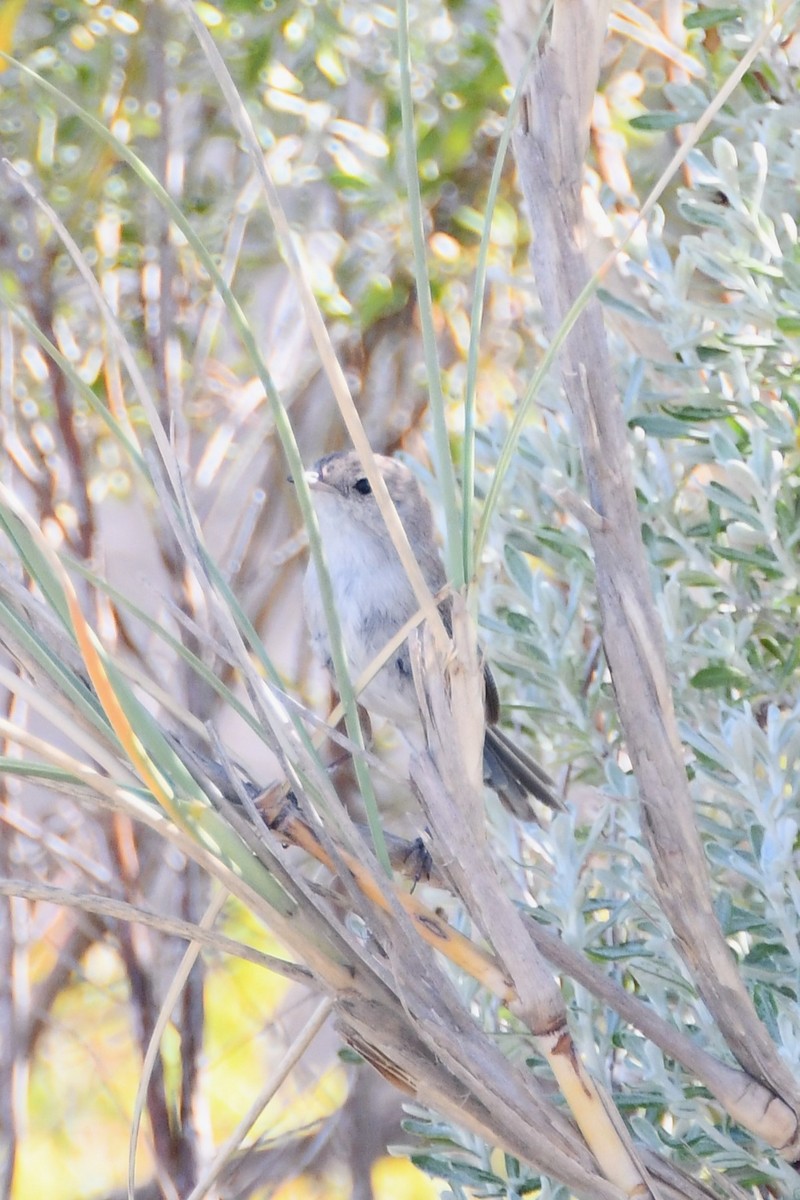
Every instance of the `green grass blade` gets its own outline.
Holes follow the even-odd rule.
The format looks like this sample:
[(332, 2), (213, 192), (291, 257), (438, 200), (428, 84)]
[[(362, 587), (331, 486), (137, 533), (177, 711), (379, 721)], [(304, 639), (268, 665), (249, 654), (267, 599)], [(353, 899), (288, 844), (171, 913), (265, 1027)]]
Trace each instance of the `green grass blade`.
[(237, 714), (256, 734), (263, 737), (262, 725), (241, 702), (234, 692), (223, 683), (212, 669), (165, 628), (163, 622), (153, 617), (131, 601), (129, 597), (79, 562), (70, 559), (70, 567), (78, 572), (99, 591), (105, 595), (117, 606), (145, 626), (180, 658), (205, 683), (224, 701), (225, 705)]
[(418, 171), (413, 102), (411, 90), (411, 68), (409, 34), (408, 0), (397, 0), (397, 35), (402, 123), (406, 181), (418, 303), (433, 429), (437, 476), (444, 508), (446, 535), (446, 555), (448, 576), (455, 587), (461, 588), (465, 581), (465, 565), (461, 545), (458, 495), (450, 447), (435, 330), (430, 282), (427, 266), (423, 213)]
[(61, 692), (96, 729), (110, 737), (114, 736), (106, 717), (94, 694), (84, 681), (61, 660), (53, 652), (31, 627), (26, 624), (0, 594), (0, 625), (9, 630), (13, 643), (21, 648), (44, 669)]
[(552, 9), (554, 0), (549, 0), (540, 16), (515, 87), (514, 93), (504, 124), (492, 172), (476, 266), (470, 326), (464, 411), (463, 473), (462, 488), (462, 549), (466, 580), (472, 579), (475, 570), (473, 517), (474, 495), (476, 397), (478, 363), (490, 240), (493, 216), (505, 161), (518, 113), (525, 82), (538, 49), (540, 39)]
[(41, 591), (49, 605), (71, 637), (73, 633), (67, 606), (61, 584), (45, 556), (28, 530), (10, 506), (0, 496), (0, 527), (7, 535), (25, 569)]
[[(324, 558), (309, 489), (304, 477), (304, 467), (289, 419), (242, 309), (205, 246), (179, 208), (143, 161), (82, 106), (27, 65), (0, 51), (0, 59), (14, 66), (60, 104), (65, 105), (129, 166), (163, 208), (182, 233), (214, 283), (264, 387), (291, 472), (296, 482), (297, 494), (318, 572), (322, 596), (329, 622), (330, 643), (337, 685), (345, 711), (345, 719), (348, 736), (360, 750), (365, 748), (327, 569)], [(390, 876), (391, 868), (369, 770), (361, 756), (355, 755), (354, 765), (368, 817), (377, 857)], [(155, 410), (148, 404), (148, 418), (175, 495), (180, 496), (182, 492), (178, 471), (166, 433)]]

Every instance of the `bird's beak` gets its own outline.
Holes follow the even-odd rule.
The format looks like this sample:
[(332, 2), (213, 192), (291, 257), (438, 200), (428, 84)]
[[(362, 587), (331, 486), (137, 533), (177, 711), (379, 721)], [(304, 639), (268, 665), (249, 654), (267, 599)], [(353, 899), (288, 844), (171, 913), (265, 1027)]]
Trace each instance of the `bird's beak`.
[[(302, 473), (309, 487), (313, 489), (318, 489), (324, 486), (318, 473), (314, 470), (307, 470)], [(294, 485), (295, 479), (291, 474), (286, 477), (288, 483)]]
[[(309, 487), (313, 491), (317, 491), (330, 490), (329, 485), (325, 483), (316, 469), (308, 469), (302, 473)], [(291, 475), (287, 475), (287, 481), (293, 485), (296, 479)]]
[(328, 485), (325, 484), (318, 471), (313, 469), (309, 469), (304, 472), (304, 476), (309, 488), (313, 491), (327, 490)]

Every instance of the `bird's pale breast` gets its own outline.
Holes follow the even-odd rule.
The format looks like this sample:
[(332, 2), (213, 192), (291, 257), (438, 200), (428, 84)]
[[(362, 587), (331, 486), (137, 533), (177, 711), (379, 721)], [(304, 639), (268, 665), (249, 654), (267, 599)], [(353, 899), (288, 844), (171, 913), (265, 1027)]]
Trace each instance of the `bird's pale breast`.
[[(355, 555), (345, 539), (340, 539), (339, 554), (328, 553), (333, 591), (351, 676), (354, 683), (388, 641), (417, 609), (415, 598), (405, 573), (395, 553), (388, 557), (383, 547), (371, 547), (367, 538), (358, 541), (359, 553)], [(404, 732), (410, 723), (418, 724), (419, 716), (407, 644), (403, 644), (359, 697), (361, 701), (372, 714), (395, 721)], [(331, 667), (330, 643), (316, 570), (310, 563), (306, 576), (304, 591), (307, 621), (318, 656)]]

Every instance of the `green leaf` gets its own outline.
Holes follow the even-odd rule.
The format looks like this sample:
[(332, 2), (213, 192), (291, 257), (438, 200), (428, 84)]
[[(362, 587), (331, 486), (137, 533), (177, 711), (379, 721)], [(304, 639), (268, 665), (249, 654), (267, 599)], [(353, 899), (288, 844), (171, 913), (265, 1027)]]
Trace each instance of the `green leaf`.
[(338, 1057), (341, 1062), (347, 1065), (359, 1066), (365, 1063), (363, 1056), (348, 1046), (342, 1046), (338, 1052)]
[(619, 298), (604, 288), (598, 288), (597, 297), (605, 306), (620, 312), (631, 319), (643, 324), (656, 327), (657, 323), (651, 314)]
[(463, 1145), (453, 1137), (454, 1131), (453, 1127), (445, 1122), (428, 1119), (421, 1119), (408, 1116), (403, 1119), (401, 1123), (403, 1131), (429, 1143), (444, 1146), (458, 1150), (463, 1150)]
[(592, 560), (585, 550), (573, 540), (572, 536), (566, 530), (552, 529), (544, 527), (537, 530), (537, 538), (541, 545), (549, 548), (568, 560), (577, 562), (589, 569), (592, 569)]
[(368, 194), (374, 190), (374, 180), (346, 173), (337, 169), (328, 172), (327, 179), (333, 189), (340, 190), (346, 195), (348, 191)]
[(699, 570), (687, 570), (679, 572), (678, 579), (682, 586), (687, 587), (705, 587), (722, 588), (724, 585), (721, 579), (709, 573), (705, 573)]
[(716, 557), (754, 567), (766, 572), (772, 576), (779, 575), (780, 571), (774, 556), (752, 551), (747, 551), (721, 546), (712, 546), (709, 551)]
[(423, 1154), (411, 1155), (411, 1161), (420, 1169), (443, 1180), (460, 1184), (467, 1187), (486, 1186), (497, 1188), (501, 1183), (500, 1179), (492, 1172), (461, 1162), (453, 1162)]
[(704, 442), (708, 441), (708, 435), (702, 431), (692, 429), (685, 421), (671, 415), (655, 414), (647, 414), (632, 418), (628, 423), (631, 428), (638, 427), (649, 436), (667, 439), (681, 439)]
[(701, 362), (714, 362), (729, 356), (729, 352), (725, 347), (710, 345), (698, 345), (696, 348), (696, 353)]
[(684, 26), (687, 30), (696, 29), (706, 29), (713, 28), (721, 24), (741, 19), (742, 11), (739, 7), (730, 7), (726, 8), (702, 8), (684, 17)]
[(595, 945), (586, 948), (587, 956), (594, 959), (608, 961), (625, 961), (632, 958), (638, 959), (655, 957), (654, 952), (647, 948), (647, 943), (643, 941), (629, 941), (616, 945)]
[(530, 567), (524, 557), (512, 545), (506, 545), (505, 550), (506, 565), (510, 576), (525, 595), (531, 595), (531, 579), (532, 575)]
[(753, 993), (753, 1000), (758, 1016), (765, 1025), (774, 1041), (779, 1044), (781, 1040), (780, 1031), (778, 1025), (778, 1006), (772, 991), (769, 987), (761, 983), (756, 983)]
[(665, 412), (679, 420), (688, 422), (697, 421), (709, 421), (727, 417), (729, 413), (727, 406), (714, 407), (689, 405), (688, 404), (666, 408)]
[(392, 282), (385, 276), (379, 276), (372, 279), (357, 302), (357, 310), (365, 331), (378, 320), (403, 310), (408, 298), (408, 288)]
[(630, 119), (629, 124), (632, 129), (639, 131), (663, 131), (673, 129), (683, 124), (689, 124), (693, 122), (695, 117), (689, 113), (680, 113), (669, 110), (652, 110), (647, 113)]
[(773, 960), (780, 960), (772, 965), (779, 967), (782, 972), (786, 969), (785, 959), (788, 955), (788, 949), (783, 943), (773, 942), (759, 942), (749, 952), (744, 961), (751, 965), (769, 963)]
[(747, 690), (751, 681), (741, 672), (723, 663), (717, 663), (701, 669), (690, 679), (691, 685), (698, 689), (716, 689), (732, 687), (741, 690)]
[[(760, 335), (753, 333), (748, 334), (726, 335), (725, 340), (727, 345), (741, 349), (751, 350), (756, 349), (773, 349), (776, 345), (774, 338), (768, 335)], [(768, 275), (772, 272), (761, 264), (762, 268), (759, 272), (753, 266), (752, 273)]]
[(701, 200), (693, 196), (680, 197), (678, 204), (678, 210), (683, 217), (694, 224), (709, 228), (724, 228), (728, 226), (730, 218), (724, 206)]

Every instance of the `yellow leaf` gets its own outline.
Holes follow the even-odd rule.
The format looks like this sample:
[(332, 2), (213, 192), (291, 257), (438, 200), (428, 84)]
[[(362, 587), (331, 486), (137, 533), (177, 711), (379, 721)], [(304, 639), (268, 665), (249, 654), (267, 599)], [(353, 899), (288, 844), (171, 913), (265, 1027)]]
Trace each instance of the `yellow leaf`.
[[(8, 54), (12, 53), (15, 30), (19, 17), (25, 6), (25, 0), (0, 0), (0, 50)], [(8, 65), (0, 60), (0, 73), (6, 70)]]

